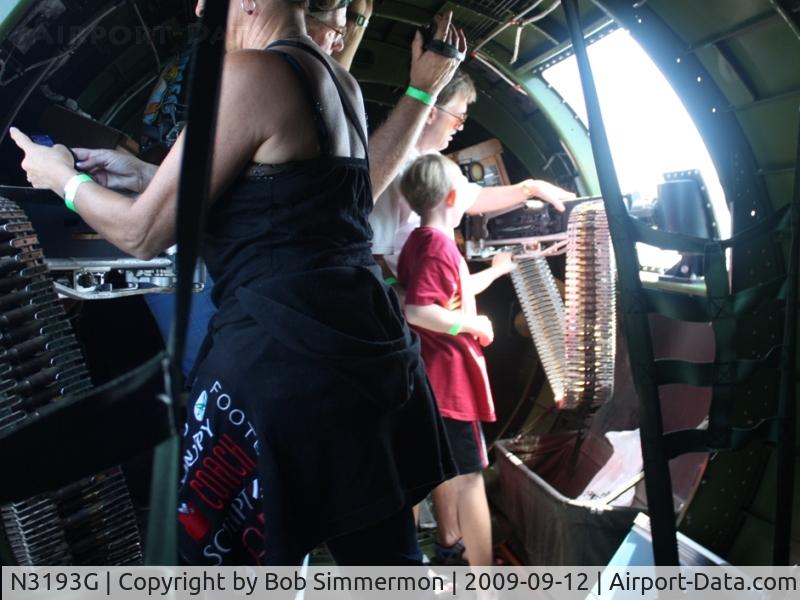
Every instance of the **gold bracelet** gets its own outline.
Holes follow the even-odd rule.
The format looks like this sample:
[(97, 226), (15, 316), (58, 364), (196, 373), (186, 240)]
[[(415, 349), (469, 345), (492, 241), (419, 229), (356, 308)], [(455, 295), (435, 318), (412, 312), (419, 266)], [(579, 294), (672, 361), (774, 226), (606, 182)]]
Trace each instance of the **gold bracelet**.
[(535, 197), (535, 193), (534, 192), (528, 185), (526, 181), (521, 182), (521, 188), (526, 197), (526, 199), (529, 199)]

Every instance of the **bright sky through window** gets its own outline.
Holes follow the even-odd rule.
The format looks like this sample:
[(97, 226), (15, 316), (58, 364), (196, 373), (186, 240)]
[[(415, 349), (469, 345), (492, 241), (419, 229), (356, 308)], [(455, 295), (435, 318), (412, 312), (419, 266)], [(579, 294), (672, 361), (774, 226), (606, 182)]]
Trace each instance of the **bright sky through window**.
[[(663, 182), (663, 174), (672, 171), (699, 169), (707, 186), (721, 236), (730, 236), (730, 215), (716, 171), (700, 135), (679, 98), (654, 63), (625, 30), (617, 30), (587, 48), (593, 70), (615, 166), (623, 193), (638, 193), (642, 199), (655, 199), (658, 184)], [(575, 58), (573, 56), (546, 70), (543, 74), (547, 82), (554, 87), (586, 124), (586, 111)]]

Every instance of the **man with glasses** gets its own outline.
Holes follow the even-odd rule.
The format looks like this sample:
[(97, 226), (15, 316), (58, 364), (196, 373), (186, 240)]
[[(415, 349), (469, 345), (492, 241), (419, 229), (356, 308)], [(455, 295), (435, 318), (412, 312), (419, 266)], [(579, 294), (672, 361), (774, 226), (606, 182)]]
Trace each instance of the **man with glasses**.
[[(430, 108), (423, 128), (414, 147), (407, 153), (404, 166), (409, 165), (420, 155), (445, 150), (457, 132), (462, 130), (467, 119), (467, 106), (477, 99), (475, 86), (470, 77), (458, 70), (453, 78), (442, 90)], [(386, 276), (395, 275), (400, 251), (409, 235), (420, 224), (419, 216), (412, 212), (399, 189), (399, 182), (403, 169), (378, 199), (370, 220), (374, 235), (373, 242), (373, 253), (383, 268)], [(466, 214), (478, 214), (512, 208), (531, 198), (538, 198), (553, 205), (558, 210), (564, 210), (563, 200), (573, 198), (574, 194), (542, 180), (527, 179), (519, 183), (508, 186), (482, 187), (478, 184), (470, 183), (463, 176), (458, 183), (459, 196), (471, 205)]]
[[(326, 54), (330, 55), (342, 52), (345, 48), (345, 43), (347, 32), (346, 12), (344, 8), (323, 11), (310, 11), (306, 13), (306, 26), (308, 34)], [(349, 65), (345, 67), (349, 69)]]
[[(369, 134), (370, 172), (374, 198), (378, 197), (400, 174), (429, 117), (429, 107), (408, 93), (401, 97), (384, 122)], [(344, 68), (349, 69), (372, 14), (373, 0), (341, 0), (335, 9), (321, 10), (319, 4), (313, 0), (309, 4), (306, 21), (308, 34), (326, 53), (331, 54)], [(466, 53), (467, 47), (464, 33), (452, 26), (452, 11), (434, 17), (438, 27), (434, 38), (458, 51), (456, 57), (449, 57), (434, 51), (424, 50), (422, 34), (417, 32), (411, 46), (411, 67), (409, 73), (409, 89), (432, 101), (436, 99), (452, 77)]]

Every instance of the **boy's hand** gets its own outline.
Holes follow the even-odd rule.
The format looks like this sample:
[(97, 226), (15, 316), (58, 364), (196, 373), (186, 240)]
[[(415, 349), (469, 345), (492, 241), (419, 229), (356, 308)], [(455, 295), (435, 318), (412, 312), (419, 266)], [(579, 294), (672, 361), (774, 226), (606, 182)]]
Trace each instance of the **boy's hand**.
[(452, 298), (449, 301), (446, 307), (449, 311), (453, 312), (460, 311), (462, 305), (461, 298), (461, 294), (454, 294)]
[(464, 328), (465, 332), (472, 334), (479, 342), (482, 347), (490, 345), (493, 341), (494, 337), (493, 327), (491, 321), (485, 315), (477, 315), (466, 324)]
[(496, 254), (492, 258), (492, 262), (491, 264), (492, 268), (503, 274), (511, 273), (517, 266), (518, 263), (514, 262), (512, 253), (508, 252), (504, 252)]

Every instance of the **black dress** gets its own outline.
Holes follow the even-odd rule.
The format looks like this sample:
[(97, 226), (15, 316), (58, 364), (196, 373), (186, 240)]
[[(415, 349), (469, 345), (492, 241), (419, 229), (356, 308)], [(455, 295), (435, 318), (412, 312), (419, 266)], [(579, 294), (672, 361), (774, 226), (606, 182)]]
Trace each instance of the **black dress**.
[[(295, 70), (312, 102), (320, 139), (321, 157), (272, 167), (252, 166), (213, 207), (209, 215), (204, 257), (215, 282), (215, 301), (219, 308), (209, 333), (210, 348), (200, 362), (191, 395), (184, 438), (184, 466), (179, 511), (182, 559), (191, 564), (294, 564), (321, 541), (364, 528), (421, 500), (432, 488), (455, 472), (440, 418), (419, 353), (419, 341), (405, 323), (396, 296), (384, 282), (371, 256), (368, 214), (373, 205), (367, 160), (333, 156), (318, 102), (298, 58), (322, 61), (334, 79), (347, 116), (367, 149), (364, 134), (327, 61), (308, 45), (282, 40), (267, 49), (281, 54)], [(296, 53), (277, 49), (294, 46)]]

